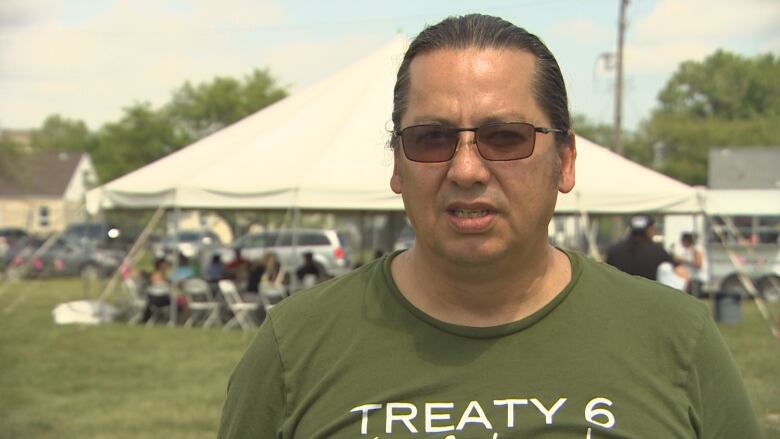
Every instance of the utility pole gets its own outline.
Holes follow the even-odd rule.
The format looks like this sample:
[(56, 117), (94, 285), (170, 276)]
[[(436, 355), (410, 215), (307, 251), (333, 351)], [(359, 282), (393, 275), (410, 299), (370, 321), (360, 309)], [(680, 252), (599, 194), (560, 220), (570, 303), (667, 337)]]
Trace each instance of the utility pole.
[(623, 81), (623, 57), (624, 35), (626, 25), (625, 18), (625, 11), (628, 4), (629, 0), (620, 0), (619, 18), (618, 27), (618, 40), (616, 56), (616, 74), (615, 91), (614, 114), (614, 142), (615, 150), (620, 156), (624, 155), (622, 133), (622, 111), (623, 107), (622, 103)]

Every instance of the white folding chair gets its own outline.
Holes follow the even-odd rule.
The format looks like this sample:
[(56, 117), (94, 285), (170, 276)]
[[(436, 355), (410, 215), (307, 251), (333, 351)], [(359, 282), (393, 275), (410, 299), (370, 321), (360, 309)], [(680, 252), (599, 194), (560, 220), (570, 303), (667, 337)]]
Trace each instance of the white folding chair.
[(258, 311), (259, 304), (255, 302), (245, 302), (241, 297), (234, 282), (230, 280), (221, 280), (218, 284), (221, 292), (229, 308), (233, 314), (233, 318), (225, 325), (224, 329), (227, 330), (239, 324), (243, 330), (248, 330), (256, 327), (255, 319), (251, 316)]
[(203, 323), (203, 328), (220, 325), (220, 318), (219, 313), (220, 309), (220, 305), (215, 299), (209, 285), (205, 280), (198, 278), (188, 278), (183, 281), (181, 285), (181, 291), (188, 299), (188, 307), (191, 313), (184, 326), (191, 327), (197, 321), (202, 320), (204, 316), (206, 317)]

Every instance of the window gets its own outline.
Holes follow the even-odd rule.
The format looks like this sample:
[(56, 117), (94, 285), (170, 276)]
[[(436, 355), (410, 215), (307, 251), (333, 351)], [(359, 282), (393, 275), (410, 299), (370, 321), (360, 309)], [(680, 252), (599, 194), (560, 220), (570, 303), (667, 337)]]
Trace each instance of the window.
[(307, 233), (299, 235), (299, 245), (307, 246), (326, 245), (330, 245), (329, 239), (325, 235), (321, 234), (315, 234)]
[(39, 206), (38, 212), (39, 226), (42, 227), (49, 227), (50, 223), (50, 211), (49, 207), (44, 205), (45, 206)]

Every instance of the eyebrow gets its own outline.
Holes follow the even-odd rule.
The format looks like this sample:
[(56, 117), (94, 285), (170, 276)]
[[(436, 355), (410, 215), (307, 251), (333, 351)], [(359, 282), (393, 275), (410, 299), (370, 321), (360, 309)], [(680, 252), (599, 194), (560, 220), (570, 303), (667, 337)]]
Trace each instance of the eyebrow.
[[(494, 123), (503, 123), (522, 122), (531, 123), (529, 118), (523, 116), (518, 114), (500, 114), (498, 115), (492, 115), (479, 119), (476, 127)], [(411, 121), (408, 126), (421, 125), (439, 125), (449, 127), (458, 127), (458, 124), (447, 118), (438, 116), (429, 116), (423, 115)]]

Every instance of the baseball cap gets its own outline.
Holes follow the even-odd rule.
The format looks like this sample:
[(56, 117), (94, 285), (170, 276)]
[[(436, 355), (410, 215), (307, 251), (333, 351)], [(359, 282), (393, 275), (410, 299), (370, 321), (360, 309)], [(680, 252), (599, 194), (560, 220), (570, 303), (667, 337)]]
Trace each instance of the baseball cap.
[(630, 222), (630, 226), (632, 231), (645, 231), (654, 224), (653, 220), (649, 216), (643, 215), (638, 215), (631, 218)]

